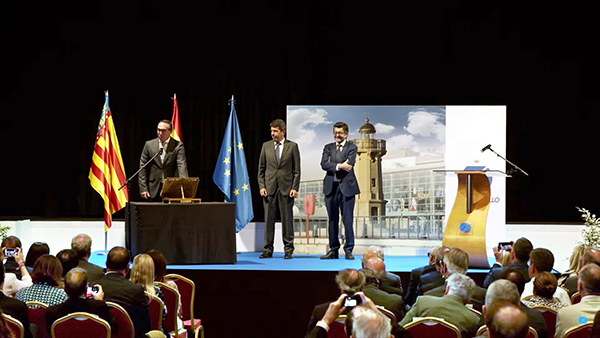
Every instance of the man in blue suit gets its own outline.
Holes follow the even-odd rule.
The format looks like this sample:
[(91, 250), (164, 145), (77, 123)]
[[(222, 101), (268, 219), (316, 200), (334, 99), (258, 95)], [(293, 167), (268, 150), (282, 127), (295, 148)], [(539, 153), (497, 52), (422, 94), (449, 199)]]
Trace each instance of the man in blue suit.
[(346, 259), (354, 259), (352, 253), (354, 246), (353, 219), (354, 215), (355, 197), (360, 191), (354, 171), (358, 148), (356, 145), (347, 141), (348, 133), (348, 125), (343, 122), (337, 122), (334, 126), (334, 135), (335, 141), (324, 146), (321, 162), (321, 167), (326, 173), (324, 180), (324, 189), (325, 199), (329, 222), (329, 252), (320, 259), (335, 259), (339, 258), (339, 253), (340, 243), (338, 238), (339, 228), (339, 214), (341, 211), (342, 217), (342, 221), (344, 225), (346, 238), (344, 246), (345, 256)]

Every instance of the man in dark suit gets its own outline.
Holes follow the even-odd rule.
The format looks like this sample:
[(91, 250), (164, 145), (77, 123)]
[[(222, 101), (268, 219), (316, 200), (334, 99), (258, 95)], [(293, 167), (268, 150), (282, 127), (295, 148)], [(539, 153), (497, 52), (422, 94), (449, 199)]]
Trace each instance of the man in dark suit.
[(380, 281), (377, 277), (376, 272), (369, 268), (363, 268), (362, 271), (365, 276), (365, 282), (363, 290), (363, 293), (377, 305), (381, 306), (392, 312), (395, 316), (397, 322), (403, 319), (404, 315), (404, 299), (399, 295), (395, 294), (391, 294), (380, 289)]
[(116, 328), (108, 306), (104, 301), (104, 293), (100, 286), (98, 291), (92, 293), (93, 299), (85, 299), (88, 283), (86, 271), (80, 268), (73, 268), (67, 274), (65, 278), (65, 291), (69, 297), (65, 302), (49, 307), (46, 312), (46, 320), (48, 327), (48, 332), (50, 332), (52, 324), (58, 319), (74, 312), (85, 312), (94, 314), (107, 321), (111, 326), (111, 332), (115, 330)]
[(279, 209), (282, 221), (282, 234), (285, 253), (284, 258), (291, 259), (294, 251), (293, 211), (294, 199), (297, 196), (300, 184), (300, 156), (298, 144), (285, 138), (286, 126), (283, 120), (277, 119), (271, 122), (270, 127), (272, 140), (264, 143), (260, 154), (258, 172), (258, 179), (260, 194), (263, 198), (263, 202), (265, 214), (265, 241), (264, 250), (260, 258), (272, 258), (273, 250), (275, 220), (277, 209)]
[(335, 259), (339, 258), (339, 253), (340, 243), (338, 238), (339, 230), (339, 216), (340, 210), (342, 215), (342, 219), (345, 229), (345, 241), (344, 248), (346, 259), (354, 259), (352, 253), (354, 246), (353, 220), (354, 216), (355, 196), (361, 192), (354, 172), (354, 167), (356, 160), (358, 149), (356, 145), (347, 141), (348, 133), (348, 125), (343, 122), (338, 122), (334, 124), (334, 134), (335, 142), (325, 145), (322, 155), (321, 164), (321, 168), (326, 172), (323, 189), (329, 221), (329, 252), (320, 259)]
[(187, 164), (183, 143), (176, 140), (170, 137), (172, 132), (172, 123), (168, 120), (161, 120), (158, 125), (157, 130), (158, 137), (146, 142), (143, 149), (140, 160), (140, 168), (153, 158), (152, 162), (145, 167), (139, 174), (139, 189), (142, 198), (154, 201), (161, 201), (160, 193), (165, 179), (169, 177), (188, 177)]
[[(507, 267), (518, 269), (526, 280), (529, 282), (530, 278), (528, 271), (528, 263), (530, 254), (533, 249), (532, 243), (526, 238), (523, 237), (518, 239), (514, 244), (509, 247), (511, 258), (510, 264)], [(502, 264), (504, 249), (499, 247), (494, 247), (493, 249), (496, 261), (488, 273), (483, 283), (483, 287), (486, 288), (494, 281), (499, 279), (503, 269)]]
[(441, 270), (441, 262), (445, 254), (450, 248), (446, 246), (437, 246), (429, 253), (429, 265), (411, 270), (411, 274), (407, 294), (405, 298), (406, 305), (412, 306), (416, 300), (418, 296), (422, 295), (426, 292), (439, 286), (444, 285), (445, 282), (441, 274), (438, 270), (438, 266)]
[(104, 274), (104, 269), (101, 267), (88, 262), (91, 255), (91, 251), (92, 241), (91, 237), (86, 234), (81, 233), (75, 236), (72, 240), (71, 245), (71, 249), (75, 251), (78, 257), (79, 262), (78, 266), (86, 271), (88, 281), (92, 284), (97, 280), (101, 278)]
[(1, 291), (3, 286), (5, 274), (4, 267), (2, 260), (0, 260), (0, 308), (2, 312), (18, 320), (23, 324), (24, 330), (24, 338), (31, 338), (32, 336), (29, 323), (27, 307), (25, 303), (21, 301), (7, 296)]
[(136, 337), (144, 337), (145, 333), (151, 330), (151, 325), (149, 308), (147, 298), (142, 287), (133, 283), (126, 279), (126, 275), (128, 274), (131, 257), (127, 249), (120, 247), (114, 247), (109, 251), (106, 263), (107, 268), (107, 272), (103, 277), (96, 281), (102, 288), (104, 292), (104, 300), (114, 302), (124, 307), (130, 316), (135, 327)]

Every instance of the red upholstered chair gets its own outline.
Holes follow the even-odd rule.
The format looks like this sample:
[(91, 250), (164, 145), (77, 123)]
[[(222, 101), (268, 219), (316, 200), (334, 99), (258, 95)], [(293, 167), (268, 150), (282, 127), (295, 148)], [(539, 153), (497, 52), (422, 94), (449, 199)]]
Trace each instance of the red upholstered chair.
[(585, 324), (579, 325), (577, 326), (567, 330), (564, 335), (563, 338), (584, 338), (582, 337), (588, 338), (591, 336), (592, 330), (593, 322), (590, 322)]
[(100, 338), (104, 337), (109, 338), (111, 337), (111, 329), (109, 323), (95, 315), (83, 312), (76, 312), (60, 318), (53, 323), (51, 329), (51, 334), (52, 338), (76, 338), (89, 337)]
[(376, 308), (383, 314), (387, 317), (389, 318), (392, 323), (396, 323), (398, 322), (394, 313), (382, 306), (376, 305)]
[(458, 328), (454, 325), (440, 318), (432, 317), (424, 317), (413, 321), (405, 325), (404, 328), (410, 332), (411, 332), (414, 337), (435, 337), (456, 338), (460, 338), (461, 334)]
[(169, 274), (164, 277), (165, 279), (175, 282), (178, 288), (179, 293), (181, 297), (182, 317), (185, 329), (189, 332), (193, 332), (196, 337), (199, 331), (202, 338), (204, 337), (203, 327), (200, 319), (194, 317), (195, 284), (192, 280), (177, 274)]
[(328, 338), (347, 338), (347, 333), (346, 335), (345, 327), (346, 315), (341, 315), (330, 325), (328, 333)]
[[(530, 327), (529, 328), (527, 338), (538, 338), (538, 336), (537, 332), (534, 328)], [(485, 331), (487, 330), (487, 326), (485, 325), (484, 325), (480, 327), (477, 332), (477, 336), (482, 336)], [(549, 335), (548, 335), (548, 337), (554, 337)]]
[(548, 337), (554, 337), (556, 327), (557, 315), (557, 310), (554, 309), (546, 306), (542, 306), (541, 305), (532, 307), (534, 309), (539, 310), (542, 314), (544, 318), (547, 325), (548, 331)]
[[(48, 330), (46, 320), (46, 314), (47, 304), (40, 302), (35, 301), (31, 301), (26, 303), (28, 310), (28, 317), (30, 325), (31, 330), (34, 337), (45, 338), (50, 338), (50, 333)], [(36, 325), (34, 330), (32, 324)], [(35, 329), (37, 333), (33, 332)]]
[(179, 332), (177, 317), (178, 316), (179, 300), (180, 296), (177, 290), (167, 284), (160, 282), (155, 282), (155, 284), (159, 286), (163, 294), (164, 303), (166, 307), (167, 311), (167, 315), (163, 321), (163, 326), (167, 332)]
[(160, 298), (152, 295), (148, 295), (148, 300), (151, 318), (151, 326), (152, 330), (158, 330), (158, 331), (162, 330), (162, 325), (164, 309), (164, 304)]
[(7, 324), (9, 330), (13, 333), (15, 337), (19, 338), (23, 338), (24, 336), (24, 328), (22, 323), (18, 320), (6, 314), (2, 314), (3, 317)]
[(106, 303), (110, 309), (109, 311), (111, 316), (112, 316), (117, 328), (116, 333), (112, 335), (112, 338), (134, 338), (135, 334), (135, 330), (134, 325), (129, 315), (125, 309), (120, 305), (113, 302), (107, 301)]
[(571, 297), (571, 300), (572, 304), (576, 304), (580, 302), (581, 300), (581, 294), (578, 292), (574, 293)]

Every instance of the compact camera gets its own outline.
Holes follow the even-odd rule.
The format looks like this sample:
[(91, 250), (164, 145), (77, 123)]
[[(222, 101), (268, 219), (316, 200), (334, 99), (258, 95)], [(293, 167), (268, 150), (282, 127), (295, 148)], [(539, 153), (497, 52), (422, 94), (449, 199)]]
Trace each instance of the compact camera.
[(358, 295), (348, 295), (344, 301), (344, 307), (349, 308), (351, 308), (361, 304), (362, 301), (360, 296)]

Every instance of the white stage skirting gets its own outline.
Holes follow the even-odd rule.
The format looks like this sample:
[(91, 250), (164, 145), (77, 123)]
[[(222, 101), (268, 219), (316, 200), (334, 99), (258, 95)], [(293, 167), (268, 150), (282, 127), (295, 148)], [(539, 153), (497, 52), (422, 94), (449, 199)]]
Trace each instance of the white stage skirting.
[[(26, 251), (35, 242), (44, 242), (48, 244), (52, 254), (57, 254), (61, 249), (70, 248), (71, 238), (80, 233), (86, 233), (93, 238), (92, 251), (100, 251), (117, 246), (125, 246), (125, 238), (124, 221), (113, 221), (113, 226), (108, 232), (105, 239), (104, 224), (103, 220), (95, 221), (73, 221), (53, 220), (35, 221), (30, 220), (10, 221), (4, 221), (0, 220), (0, 224), (11, 227), (7, 235), (16, 235), (22, 242), (23, 247)], [(520, 237), (526, 237), (531, 241), (534, 247), (542, 247), (547, 248), (555, 254), (555, 270), (564, 271), (568, 266), (568, 260), (575, 245), (582, 240), (581, 233), (584, 225), (560, 224), (507, 224), (505, 238), (499, 238), (497, 241), (514, 240)], [(257, 252), (262, 251), (263, 245), (264, 223), (258, 222), (252, 222), (242, 231), (236, 234), (237, 252)], [(280, 223), (276, 223), (275, 251), (283, 251)], [(424, 248), (440, 245), (440, 241), (423, 241)], [(386, 248), (395, 240), (384, 240)], [(408, 240), (398, 240), (399, 247)], [(428, 250), (424, 250), (417, 250), (416, 255)], [(389, 254), (396, 254), (393, 250)]]

